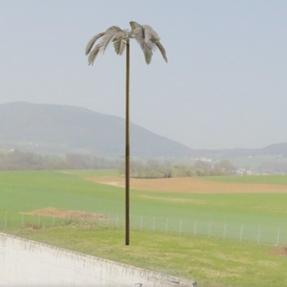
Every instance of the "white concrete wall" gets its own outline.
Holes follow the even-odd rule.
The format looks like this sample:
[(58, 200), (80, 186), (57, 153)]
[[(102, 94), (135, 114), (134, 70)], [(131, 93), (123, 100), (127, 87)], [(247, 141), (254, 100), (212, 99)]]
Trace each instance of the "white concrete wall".
[(0, 287), (17, 286), (37, 287), (44, 286), (139, 286), (145, 287), (148, 286), (160, 287), (179, 286), (193, 286), (192, 283), (184, 282), (180, 279), (153, 272), (103, 259), (78, 253), (36, 242), (0, 233)]

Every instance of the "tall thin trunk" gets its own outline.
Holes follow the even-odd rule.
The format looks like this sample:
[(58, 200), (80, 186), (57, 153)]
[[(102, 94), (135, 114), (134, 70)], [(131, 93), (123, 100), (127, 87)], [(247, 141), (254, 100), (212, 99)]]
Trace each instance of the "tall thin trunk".
[(130, 122), (129, 124), (130, 118), (129, 106), (130, 82), (130, 45), (129, 40), (127, 40), (126, 53), (126, 128), (125, 139), (126, 143), (125, 154), (125, 245), (129, 245), (130, 243)]

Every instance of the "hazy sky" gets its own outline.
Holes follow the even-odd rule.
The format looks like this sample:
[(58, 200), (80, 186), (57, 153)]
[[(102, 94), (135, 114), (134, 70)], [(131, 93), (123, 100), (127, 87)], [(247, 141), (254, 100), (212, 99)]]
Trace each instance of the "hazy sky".
[(179, 1), (156, 0), (132, 1), (126, 0), (116, 1), (28, 0), (22, 1), (0, 0), (0, 102), (21, 101), (75, 105), (89, 108), (99, 112), (121, 116), (124, 116), (124, 57), (116, 56), (111, 46), (104, 56), (99, 58), (94, 67), (89, 67), (84, 52), (85, 44), (94, 34), (102, 31), (112, 24), (127, 27), (130, 20), (151, 24), (160, 34), (168, 53), (169, 63), (165, 64), (159, 53), (155, 54), (151, 65), (146, 65), (141, 51), (136, 42), (132, 42), (132, 115), (133, 121), (155, 132), (194, 147), (212, 148), (231, 147), (260, 147), (271, 143), (287, 141), (287, 1), (241, 0)]

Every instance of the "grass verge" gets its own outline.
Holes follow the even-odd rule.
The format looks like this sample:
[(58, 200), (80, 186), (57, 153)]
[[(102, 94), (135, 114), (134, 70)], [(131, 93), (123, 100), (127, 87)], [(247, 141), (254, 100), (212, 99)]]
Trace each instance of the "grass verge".
[(249, 243), (240, 243), (230, 240), (222, 240), (196, 236), (182, 236), (144, 231), (133, 231), (132, 236), (132, 245), (128, 247), (123, 245), (123, 230), (105, 227), (90, 228), (74, 225), (37, 230), (25, 229), (15, 232), (19, 236), (47, 243), (92, 255), (98, 256), (174, 275), (197, 280), (200, 287), (271, 287), (278, 287), (287, 286), (287, 256), (280, 256), (280, 252), (272, 247), (260, 246)]

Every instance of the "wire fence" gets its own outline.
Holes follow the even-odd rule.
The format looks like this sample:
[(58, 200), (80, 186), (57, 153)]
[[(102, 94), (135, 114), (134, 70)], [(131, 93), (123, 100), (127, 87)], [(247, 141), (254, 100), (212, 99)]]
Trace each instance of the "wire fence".
[[(287, 245), (287, 226), (260, 224), (227, 222), (219, 222), (208, 220), (201, 220), (194, 218), (186, 219), (155, 216), (131, 216), (131, 228), (140, 231), (147, 231), (158, 232), (180, 236), (190, 235), (197, 236), (195, 235), (224, 239), (232, 239), (240, 242), (247, 241), (254, 242), (258, 244), (265, 244), (277, 246)], [(124, 218), (118, 215), (107, 215), (101, 218), (88, 218), (64, 217), (21, 214), (13, 212), (3, 211), (0, 214), (0, 231), (7, 232), (14, 230), (31, 229), (35, 230), (70, 225), (76, 225), (89, 228), (93, 228), (97, 226), (103, 226), (113, 228), (123, 228), (124, 224)]]
[(276, 246), (285, 245), (287, 244), (287, 226), (281, 226), (261, 224), (226, 222), (219, 222), (208, 220), (201, 220), (193, 218), (189, 219), (180, 219), (164, 217), (146, 216), (141, 216), (137, 217), (134, 217), (132, 221), (132, 228), (139, 230), (148, 230), (157, 232), (170, 233), (180, 236), (181, 235), (202, 235), (208, 237), (213, 237), (223, 239), (229, 239), (236, 240), (240, 242), (245, 241), (255, 242), (258, 244), (267, 244)]

